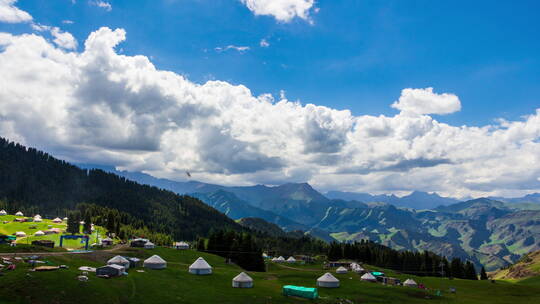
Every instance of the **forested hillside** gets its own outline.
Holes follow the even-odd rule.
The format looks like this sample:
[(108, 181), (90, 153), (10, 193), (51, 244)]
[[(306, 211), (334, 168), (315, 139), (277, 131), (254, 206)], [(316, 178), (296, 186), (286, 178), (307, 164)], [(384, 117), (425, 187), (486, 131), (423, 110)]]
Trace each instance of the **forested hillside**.
[(68, 210), (74, 209), (78, 204), (85, 203), (107, 207), (131, 215), (131, 217), (124, 216), (119, 219), (124, 224), (172, 235), (176, 239), (193, 239), (200, 235), (206, 235), (213, 226), (225, 229), (241, 230), (241, 226), (221, 213), (196, 199), (188, 196), (181, 196), (169, 191), (150, 186), (142, 185), (111, 173), (96, 169), (84, 170), (32, 148), (28, 148), (0, 137), (0, 209), (5, 209), (12, 213), (19, 210), (29, 214), (38, 213), (46, 217), (64, 216)]

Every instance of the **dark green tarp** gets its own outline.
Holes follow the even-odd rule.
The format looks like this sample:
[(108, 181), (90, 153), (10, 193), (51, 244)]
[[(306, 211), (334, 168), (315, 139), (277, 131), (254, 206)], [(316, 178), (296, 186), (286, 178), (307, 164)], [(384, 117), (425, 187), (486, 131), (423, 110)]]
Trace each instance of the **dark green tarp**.
[(284, 287), (283, 285), (283, 294), (287, 296), (295, 296), (310, 299), (317, 299), (318, 295), (317, 288), (304, 287), (298, 286), (289, 285), (285, 285)]

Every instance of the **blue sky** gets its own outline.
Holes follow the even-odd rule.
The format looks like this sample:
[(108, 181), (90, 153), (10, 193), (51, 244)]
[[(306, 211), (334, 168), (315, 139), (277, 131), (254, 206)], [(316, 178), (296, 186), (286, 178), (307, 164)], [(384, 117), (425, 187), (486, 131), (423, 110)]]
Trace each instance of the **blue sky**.
[[(459, 96), (463, 104), (462, 111), (439, 119), (456, 124), (480, 125), (492, 122), (494, 118), (516, 119), (534, 110), (539, 105), (540, 85), (540, 42), (538, 38), (540, 1), (385, 1), (337, 0), (316, 2), (318, 13), (312, 13), (313, 25), (298, 17), (288, 23), (278, 22), (271, 16), (255, 16), (238, 0), (209, 0), (109, 1), (113, 8), (110, 12), (80, 0), (72, 4), (71, 0), (20, 0), (17, 6), (27, 11), (40, 23), (59, 26), (69, 31), (81, 42), (92, 31), (102, 26), (126, 28), (128, 39), (122, 46), (125, 54), (144, 54), (152, 58), (157, 67), (187, 75), (195, 82), (217, 79), (248, 86), (256, 95), (267, 92), (276, 94), (285, 89), (288, 98), (343, 109), (350, 109), (355, 114), (391, 114), (396, 112), (387, 105), (399, 97), (399, 91), (406, 87), (432, 87), (441, 92), (451, 92)], [(242, 53), (231, 51), (218, 53), (213, 49), (227, 45), (250, 46), (250, 50)], [(26, 25), (2, 25), (0, 29), (18, 29)], [(259, 46), (261, 39), (266, 39), (271, 45), (265, 49)], [(62, 24), (63, 19), (75, 21), (72, 25)]]
[(276, 184), (307, 181), (319, 189), (404, 194), (416, 189), (461, 197), (490, 195), (515, 196), (540, 191), (540, 38), (540, 1), (474, 1), (254, 0), (158, 0), (152, 1), (106, 0), (0, 0), (0, 83), (0, 135), (43, 150), (71, 162), (100, 164), (177, 180), (186, 180), (185, 171), (190, 171), (194, 179), (227, 185)]

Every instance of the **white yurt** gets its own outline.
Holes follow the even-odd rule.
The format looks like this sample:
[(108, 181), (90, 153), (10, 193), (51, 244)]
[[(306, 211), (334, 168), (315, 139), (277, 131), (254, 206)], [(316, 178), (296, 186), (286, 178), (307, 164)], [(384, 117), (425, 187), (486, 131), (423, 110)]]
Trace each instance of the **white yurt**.
[(154, 255), (144, 261), (143, 263), (143, 267), (151, 269), (165, 269), (167, 266), (167, 262), (157, 255)]
[(144, 246), (145, 249), (153, 249), (155, 248), (155, 244), (149, 241), (145, 243)]
[(34, 216), (33, 221), (36, 222), (42, 222), (42, 217), (38, 214)]
[(67, 219), (69, 218), (65, 217), (64, 216), (63, 221), (67, 221), (66, 222), (69, 220)]
[(199, 257), (189, 268), (189, 273), (195, 274), (198, 275), (207, 275), (212, 273), (212, 267), (201, 257)]
[(357, 273), (361, 273), (365, 272), (365, 269), (360, 266), (358, 266), (354, 268), (353, 271)]
[(276, 262), (284, 262), (285, 260), (283, 256), (279, 256), (276, 260)]
[(290, 256), (287, 260), (286, 262), (289, 263), (295, 263), (296, 261), (296, 259), (292, 256)]
[(361, 276), (361, 280), (365, 281), (376, 282), (376, 280), (375, 275), (374, 277), (371, 273), (367, 273)]
[(182, 242), (177, 242), (173, 243), (173, 247), (178, 250), (185, 250), (189, 249), (189, 244), (185, 242), (181, 241)]
[(317, 285), (318, 287), (331, 288), (336, 288), (340, 286), (340, 281), (331, 274), (327, 272), (322, 276), (317, 279)]
[(40, 229), (38, 232), (37, 230), (34, 234), (34, 236), (42, 236), (46, 234), (42, 231)]
[(53, 223), (62, 223), (62, 219), (58, 218), (60, 217), (55, 217), (57, 218), (53, 219)]
[(358, 264), (353, 262), (353, 263), (350, 264), (351, 271), (352, 270), (353, 270), (361, 265)]
[(15, 216), (24, 216), (22, 212), (21, 211), (17, 211), (19, 212), (15, 213)]
[(336, 273), (340, 274), (344, 274), (348, 272), (348, 271), (345, 267), (341, 266), (340, 267), (336, 269)]
[(7, 212), (4, 210), (0, 210), (0, 216), (7, 215)]
[(121, 256), (118, 255), (108, 260), (107, 263), (109, 265), (118, 265), (123, 266), (126, 270), (129, 269), (130, 263), (127, 259)]
[(15, 236), (18, 237), (26, 237), (26, 233), (22, 231), (19, 231), (15, 233)]
[(253, 286), (253, 279), (248, 275), (244, 272), (241, 272), (240, 274), (233, 278), (232, 283), (232, 287), (235, 288), (252, 288)]
[(415, 281), (411, 279), (407, 279), (403, 284), (405, 286), (412, 287), (416, 287), (418, 286), (416, 282)]
[(272, 262), (276, 262), (279, 260), (277, 259), (279, 258), (275, 257), (271, 259)]

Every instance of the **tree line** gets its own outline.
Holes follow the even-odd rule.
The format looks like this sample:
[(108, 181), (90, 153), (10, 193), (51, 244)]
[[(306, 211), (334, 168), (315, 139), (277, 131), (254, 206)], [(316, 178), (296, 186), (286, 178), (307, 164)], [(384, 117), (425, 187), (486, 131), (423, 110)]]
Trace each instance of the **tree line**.
[[(329, 260), (334, 261), (342, 259), (348, 259), (405, 273), (421, 276), (442, 276), (473, 280), (478, 279), (476, 270), (473, 263), (469, 261), (464, 262), (458, 258), (454, 258), (449, 262), (447, 258), (428, 251), (421, 252), (411, 251), (399, 251), (367, 240), (363, 240), (359, 242), (349, 243), (338, 243), (334, 242), (329, 245), (327, 256)], [(484, 269), (482, 268), (483, 274), (481, 279), (488, 279)]]
[(243, 268), (250, 271), (265, 271), (265, 264), (262, 255), (262, 251), (257, 245), (251, 234), (246, 232), (238, 232), (231, 230), (226, 231), (222, 230), (217, 230), (210, 233), (206, 242), (202, 238), (197, 241), (197, 250), (207, 252), (221, 256)]

